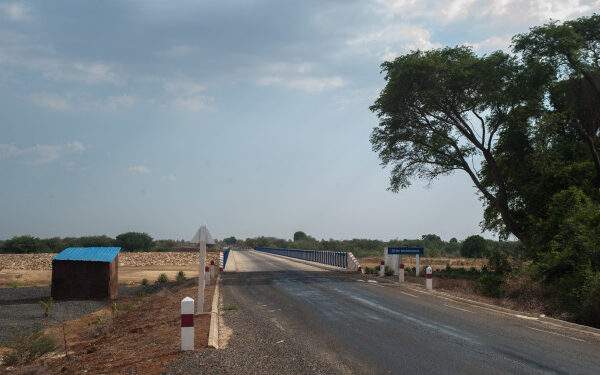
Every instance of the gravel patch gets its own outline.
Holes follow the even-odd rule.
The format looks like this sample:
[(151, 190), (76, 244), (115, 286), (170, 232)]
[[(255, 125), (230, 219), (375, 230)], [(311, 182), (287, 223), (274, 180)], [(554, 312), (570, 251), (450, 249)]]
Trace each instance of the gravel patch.
[[(76, 319), (111, 305), (112, 301), (108, 300), (55, 300), (52, 307), (48, 318), (43, 317), (44, 309), (38, 301), (47, 301), (50, 297), (50, 286), (34, 287), (0, 288), (0, 346), (4, 345), (11, 337), (13, 329), (22, 330), (30, 330), (36, 325), (43, 322), (45, 326), (50, 327), (57, 325), (67, 320)], [(149, 295), (176, 283), (155, 284), (147, 286), (119, 286), (118, 297), (134, 297), (139, 295), (141, 289), (145, 289)]]
[(244, 283), (244, 276), (233, 274), (223, 274), (224, 282), (221, 287), (222, 295), (221, 306), (236, 306), (231, 310), (221, 310), (221, 317), (225, 325), (233, 331), (226, 347), (218, 350), (206, 349), (183, 353), (181, 357), (166, 364), (169, 369), (165, 374), (309, 374), (340, 374), (346, 373), (327, 357), (320, 355), (316, 349), (310, 347), (315, 341), (307, 341), (289, 331), (284, 332), (274, 326), (271, 317), (265, 314), (265, 310), (258, 306), (254, 297), (245, 295), (244, 290), (236, 286)]

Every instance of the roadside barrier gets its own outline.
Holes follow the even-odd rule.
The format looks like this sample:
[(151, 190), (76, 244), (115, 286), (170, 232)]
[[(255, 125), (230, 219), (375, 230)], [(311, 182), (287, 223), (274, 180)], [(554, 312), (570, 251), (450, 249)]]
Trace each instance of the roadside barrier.
[(185, 297), (181, 302), (181, 350), (194, 350), (194, 300), (189, 297)]
[(429, 265), (426, 269), (426, 289), (428, 290), (432, 290), (432, 269)]
[(291, 249), (255, 247), (254, 250), (267, 253), (293, 258), (344, 268), (359, 271), (361, 269), (360, 265), (352, 253), (343, 252), (312, 250)]
[(400, 263), (399, 268), (399, 282), (404, 282), (404, 268), (405, 268), (403, 263)]
[(228, 258), (231, 248), (228, 248), (225, 252), (223, 256), (223, 263), (222, 261), (221, 265), (223, 271), (225, 269)]
[(384, 277), (385, 275), (385, 262), (383, 259), (380, 263), (379, 275), (380, 277)]
[(219, 271), (223, 271), (224, 267), (224, 256), (223, 252), (220, 252), (219, 259)]
[(352, 252), (348, 252), (348, 267), (346, 268), (359, 272), (361, 272), (362, 269), (360, 264)]

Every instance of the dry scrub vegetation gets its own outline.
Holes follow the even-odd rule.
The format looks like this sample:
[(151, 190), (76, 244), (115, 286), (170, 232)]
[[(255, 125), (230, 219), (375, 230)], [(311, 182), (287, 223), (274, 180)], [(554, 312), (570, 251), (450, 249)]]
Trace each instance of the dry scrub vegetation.
[[(78, 319), (64, 322), (62, 325), (45, 330), (45, 334), (58, 344), (57, 349), (28, 365), (13, 368), (11, 374), (44, 374), (53, 373), (76, 374), (87, 373), (91, 374), (102, 373), (119, 374), (134, 371), (138, 374), (156, 374), (166, 370), (164, 366), (166, 362), (180, 356), (180, 300), (186, 296), (194, 296), (197, 290), (194, 286), (195, 280), (188, 281), (163, 288), (156, 293), (143, 296), (118, 299), (112, 306)], [(195, 316), (196, 348), (207, 347), (210, 312)], [(211, 307), (214, 286), (208, 286), (205, 292), (204, 306)], [(2, 348), (0, 352), (6, 358), (12, 354), (8, 349)], [(0, 366), (0, 372), (7, 371), (6, 367)]]

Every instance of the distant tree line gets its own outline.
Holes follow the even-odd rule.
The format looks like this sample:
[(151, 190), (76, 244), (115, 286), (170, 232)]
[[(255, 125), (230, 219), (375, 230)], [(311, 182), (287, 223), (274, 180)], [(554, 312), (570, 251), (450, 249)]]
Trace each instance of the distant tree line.
[(17, 254), (36, 253), (57, 253), (69, 247), (121, 247), (123, 251), (142, 251), (146, 252), (153, 251), (172, 251), (176, 241), (172, 240), (154, 240), (151, 236), (146, 233), (134, 232), (120, 233), (115, 239), (105, 235), (74, 237), (57, 237), (42, 239), (29, 235), (15, 236), (8, 240), (0, 242), (0, 253), (13, 253)]
[(385, 247), (407, 246), (412, 247), (424, 247), (425, 256), (470, 257), (488, 257), (496, 251), (514, 253), (520, 251), (519, 243), (515, 241), (497, 241), (484, 238), (478, 235), (471, 236), (462, 241), (452, 238), (448, 241), (444, 241), (437, 234), (423, 234), (420, 239), (395, 239), (387, 241), (368, 239), (355, 239), (345, 240), (323, 239), (319, 240), (300, 231), (293, 234), (293, 239), (289, 240), (273, 237), (263, 237), (249, 238), (244, 241), (238, 240), (231, 242), (236, 237), (231, 237), (224, 240), (234, 244), (250, 247), (268, 247), (342, 251), (348, 251), (359, 257), (381, 256)]

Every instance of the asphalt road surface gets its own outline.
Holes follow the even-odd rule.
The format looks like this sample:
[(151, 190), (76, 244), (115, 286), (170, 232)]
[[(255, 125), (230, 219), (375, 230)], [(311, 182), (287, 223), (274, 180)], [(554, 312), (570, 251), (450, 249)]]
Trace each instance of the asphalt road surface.
[(235, 251), (230, 254), (221, 289), (224, 305), (234, 305), (238, 309), (224, 311), (223, 322), (232, 332), (225, 349), (204, 354), (197, 353), (186, 358), (173, 368), (183, 372), (203, 369), (204, 373), (292, 374), (311, 373), (336, 374), (600, 374), (600, 334), (546, 322), (516, 313), (507, 313), (445, 298), (406, 286), (369, 282), (355, 274), (331, 271), (279, 257), (251, 251)]

